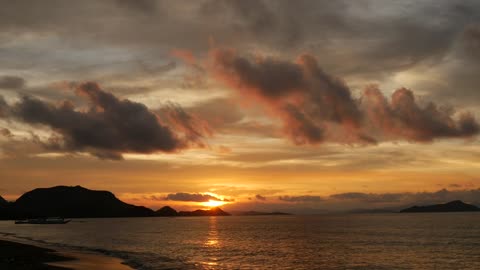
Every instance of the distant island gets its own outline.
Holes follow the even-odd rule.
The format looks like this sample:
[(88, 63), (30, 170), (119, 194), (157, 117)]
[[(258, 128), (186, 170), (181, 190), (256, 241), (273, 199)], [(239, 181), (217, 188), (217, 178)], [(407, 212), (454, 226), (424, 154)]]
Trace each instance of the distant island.
[(228, 216), (232, 215), (224, 211), (218, 207), (212, 208), (208, 210), (183, 211), (178, 212), (174, 209), (169, 206), (165, 206), (155, 212), (156, 216), (170, 217), (179, 216)]
[(459, 200), (455, 200), (444, 204), (439, 204), (423, 206), (415, 206), (404, 209), (399, 212), (404, 213), (415, 213), (436, 212), (473, 212), (480, 211), (480, 208), (474, 205), (468, 204), (463, 202)]
[(178, 212), (173, 208), (166, 206), (156, 211), (143, 206), (137, 206), (126, 203), (116, 198), (114, 194), (108, 191), (100, 191), (92, 190), (79, 186), (70, 187), (68, 186), (58, 186), (49, 188), (38, 188), (25, 193), (14, 202), (8, 202), (0, 196), (0, 219), (6, 220), (13, 219), (20, 219), (57, 216), (69, 218), (89, 218), (112, 217), (147, 217), (204, 216), (229, 216), (230, 214), (217, 207), (207, 210), (183, 211)]
[[(52, 217), (77, 218), (129, 217), (185, 217), (208, 216), (257, 216), (292, 215), (288, 213), (280, 212), (236, 211), (229, 213), (217, 207), (206, 210), (201, 209), (192, 211), (178, 211), (169, 206), (165, 206), (155, 211), (149, 208), (142, 206), (138, 206), (126, 203), (120, 200), (112, 193), (108, 191), (102, 191), (92, 190), (79, 186), (57, 186), (48, 188), (38, 188), (28, 192), (19, 197), (16, 201), (9, 202), (0, 196), (0, 220), (7, 220)], [(400, 210), (399, 213), (452, 212), (476, 212), (480, 211), (480, 207), (457, 200), (443, 204), (439, 204), (422, 206), (414, 206)], [(398, 212), (393, 209), (356, 209), (349, 212), (354, 213), (375, 213)]]
[(78, 186), (71, 187), (63, 186), (58, 186), (49, 188), (38, 188), (24, 194), (15, 201), (11, 206), (16, 218), (26, 218), (51, 216), (72, 217), (82, 218), (93, 217), (137, 217), (154, 216), (154, 211), (145, 207), (128, 204), (119, 200), (112, 192), (91, 190)]
[(213, 208), (208, 210), (204, 210), (186, 211), (182, 211), (178, 212), (178, 216), (230, 216), (231, 214), (224, 211), (218, 207)]

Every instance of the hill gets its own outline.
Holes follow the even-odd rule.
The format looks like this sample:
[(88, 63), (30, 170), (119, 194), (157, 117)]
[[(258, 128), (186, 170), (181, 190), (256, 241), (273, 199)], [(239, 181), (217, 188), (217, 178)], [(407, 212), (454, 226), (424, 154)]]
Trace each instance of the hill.
[(158, 216), (165, 216), (169, 217), (174, 216), (178, 216), (178, 212), (176, 210), (169, 206), (165, 206), (159, 209), (160, 210), (155, 211), (155, 215)]
[(181, 211), (177, 214), (180, 216), (230, 216), (230, 214), (224, 211), (218, 207), (213, 208), (208, 210), (204, 210), (186, 211)]
[(105, 191), (90, 190), (80, 186), (57, 186), (49, 188), (38, 188), (25, 193), (14, 202), (8, 202), (0, 197), (0, 219), (20, 219), (44, 217), (87, 218), (116, 217), (130, 217), (195, 216), (229, 216), (230, 214), (217, 207), (209, 210), (184, 211), (178, 212), (173, 208), (166, 206), (156, 211), (145, 207), (132, 205), (121, 201), (111, 192)]
[(136, 217), (155, 216), (154, 211), (145, 207), (128, 204), (121, 201), (114, 196), (111, 192), (90, 190), (79, 186), (72, 187), (62, 186), (57, 186), (50, 188), (41, 188), (35, 189), (24, 194), (13, 203), (12, 206), (15, 213), (15, 218), (26, 218), (52, 216), (57, 216), (75, 218), (100, 217)]
[(0, 220), (5, 219), (9, 219), (12, 215), (12, 209), (11, 204), (4, 199), (0, 196)]
[(0, 206), (6, 206), (8, 203), (4, 198), (0, 196)]
[(453, 201), (443, 204), (439, 204), (424, 206), (415, 206), (401, 210), (400, 212), (403, 213), (408, 213), (429, 212), (461, 212), (476, 211), (480, 211), (480, 207), (479, 209), (476, 205), (467, 204), (459, 200), (455, 200), (457, 201)]

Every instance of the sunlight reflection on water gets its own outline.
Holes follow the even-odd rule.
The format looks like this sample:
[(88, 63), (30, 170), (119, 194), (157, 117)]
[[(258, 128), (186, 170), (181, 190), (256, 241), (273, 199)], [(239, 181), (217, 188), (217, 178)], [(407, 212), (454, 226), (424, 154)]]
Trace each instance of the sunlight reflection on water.
[(448, 214), (377, 214), (347, 215), (294, 216), (220, 217), (83, 219), (73, 221), (66, 225), (39, 226), (35, 225), (14, 225), (11, 221), (0, 222), (0, 232), (14, 233), (18, 236), (69, 246), (73, 246), (105, 253), (123, 258), (131, 265), (145, 269), (321, 269), (329, 270), (352, 269), (374, 270), (379, 269), (458, 269), (467, 270), (480, 269), (480, 213), (450, 213)]
[(219, 247), (219, 240), (217, 226), (217, 217), (209, 217), (209, 229), (207, 241), (205, 242), (205, 246), (212, 247)]

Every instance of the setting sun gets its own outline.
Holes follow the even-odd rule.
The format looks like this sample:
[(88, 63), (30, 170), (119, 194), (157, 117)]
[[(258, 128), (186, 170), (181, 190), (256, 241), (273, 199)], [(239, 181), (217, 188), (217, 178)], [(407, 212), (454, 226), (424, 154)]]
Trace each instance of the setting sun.
[(207, 202), (203, 202), (202, 205), (208, 207), (218, 207), (223, 205), (227, 203), (223, 201), (210, 200)]

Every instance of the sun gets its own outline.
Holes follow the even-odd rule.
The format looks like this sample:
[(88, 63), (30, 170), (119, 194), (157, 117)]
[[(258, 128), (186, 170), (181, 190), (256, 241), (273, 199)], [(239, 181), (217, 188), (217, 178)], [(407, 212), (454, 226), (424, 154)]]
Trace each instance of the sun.
[(208, 207), (218, 207), (223, 205), (226, 204), (224, 201), (210, 200), (207, 202), (203, 202), (202, 205)]

